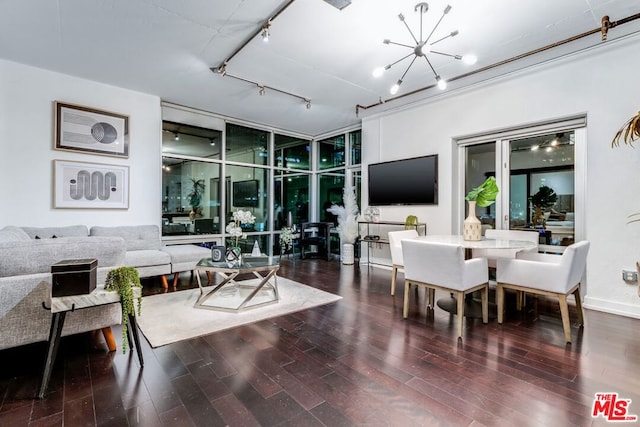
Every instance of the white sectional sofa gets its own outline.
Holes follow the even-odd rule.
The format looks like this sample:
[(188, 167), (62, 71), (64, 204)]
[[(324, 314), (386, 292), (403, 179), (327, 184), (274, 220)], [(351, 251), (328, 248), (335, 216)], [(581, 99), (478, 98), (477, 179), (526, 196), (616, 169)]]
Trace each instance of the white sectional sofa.
[[(174, 286), (179, 272), (193, 270), (197, 262), (210, 254), (208, 249), (194, 245), (162, 246), (159, 227), (152, 225), (122, 226), (110, 227), (94, 226), (89, 230), (84, 224), (64, 227), (20, 227), (8, 226), (0, 229), (0, 350), (30, 343), (47, 340), (52, 314), (41, 305), (50, 306), (51, 288), (51, 265), (61, 260), (94, 258), (98, 260), (97, 281), (102, 285), (109, 270), (118, 266), (132, 266), (137, 268), (141, 277), (161, 276), (163, 286), (168, 287), (165, 275), (174, 273)], [(121, 323), (120, 306), (112, 304), (68, 313), (62, 335), (97, 330), (102, 330), (112, 351), (113, 349), (110, 326)]]

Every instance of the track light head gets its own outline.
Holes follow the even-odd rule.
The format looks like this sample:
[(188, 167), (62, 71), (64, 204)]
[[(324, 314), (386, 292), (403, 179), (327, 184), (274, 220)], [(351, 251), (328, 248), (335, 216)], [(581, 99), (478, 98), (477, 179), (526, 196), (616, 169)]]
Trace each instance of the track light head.
[(270, 21), (268, 21), (263, 25), (262, 29), (261, 36), (264, 42), (268, 42), (270, 34), (270, 25), (271, 25)]
[(306, 107), (307, 110), (311, 109), (311, 100), (309, 99), (305, 99)]

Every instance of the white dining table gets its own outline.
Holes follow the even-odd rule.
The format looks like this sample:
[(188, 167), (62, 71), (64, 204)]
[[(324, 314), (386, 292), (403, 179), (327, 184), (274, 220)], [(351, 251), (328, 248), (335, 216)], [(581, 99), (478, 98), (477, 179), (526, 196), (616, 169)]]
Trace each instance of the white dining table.
[[(489, 239), (483, 238), (477, 241), (471, 240), (465, 240), (462, 235), (427, 235), (418, 237), (415, 239), (426, 241), (439, 243), (461, 245), (465, 250), (465, 259), (471, 259), (473, 249), (501, 249), (508, 250), (521, 249), (521, 250), (533, 248), (537, 246), (535, 242), (521, 240)], [(465, 303), (465, 316), (473, 318), (482, 318), (481, 303), (469, 293)], [(438, 307), (452, 314), (457, 314), (457, 303), (455, 297), (451, 296), (448, 298), (442, 298), (437, 301)], [(494, 318), (496, 315), (495, 303), (490, 303), (489, 311), (490, 317)]]

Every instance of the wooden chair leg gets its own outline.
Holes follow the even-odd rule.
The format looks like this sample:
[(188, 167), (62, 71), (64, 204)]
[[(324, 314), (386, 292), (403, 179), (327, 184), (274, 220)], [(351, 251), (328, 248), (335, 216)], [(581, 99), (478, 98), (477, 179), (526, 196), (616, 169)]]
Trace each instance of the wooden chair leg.
[(394, 296), (395, 294), (396, 282), (398, 269), (396, 265), (393, 265), (392, 269), (391, 286), (391, 295)]
[(210, 271), (206, 271), (207, 279), (207, 284), (210, 284), (212, 280), (212, 275)]
[(112, 331), (111, 327), (106, 327), (101, 329), (103, 336), (108, 347), (109, 351), (115, 351), (117, 348), (116, 341)]
[(483, 324), (484, 323), (488, 323), (488, 285), (484, 287), (483, 287), (481, 291), (482, 311)]
[(458, 319), (457, 317), (458, 333), (458, 339), (462, 339), (462, 335), (464, 315), (465, 296), (464, 292), (459, 291), (461, 292), (457, 292), (457, 311)]
[(405, 280), (404, 292), (403, 311), (403, 318), (407, 319), (408, 315), (409, 302), (410, 294), (410, 284), (409, 282)]
[(179, 280), (179, 272), (175, 272), (177, 273), (174, 273), (173, 282), (173, 287), (176, 288)]
[(168, 284), (167, 279), (165, 275), (161, 275), (160, 277), (162, 284), (162, 285), (164, 289), (168, 289)]
[(523, 292), (521, 291), (516, 291), (516, 309), (517, 311), (521, 311), (522, 309), (523, 303), (522, 305), (523, 299)]
[(432, 288), (428, 290), (428, 304), (433, 310), (435, 307), (435, 289)]
[(576, 308), (578, 316), (578, 321), (580, 326), (584, 325), (584, 318), (582, 305), (580, 291), (578, 286), (574, 292), (573, 294), (575, 298), (576, 304)]
[(563, 327), (564, 331), (565, 339), (567, 343), (571, 343), (571, 331), (569, 313), (568, 308), (567, 299), (566, 295), (558, 295)]
[(499, 283), (498, 282), (496, 293), (497, 293), (496, 297), (497, 301), (497, 320), (499, 324), (503, 324), (504, 310), (504, 287)]

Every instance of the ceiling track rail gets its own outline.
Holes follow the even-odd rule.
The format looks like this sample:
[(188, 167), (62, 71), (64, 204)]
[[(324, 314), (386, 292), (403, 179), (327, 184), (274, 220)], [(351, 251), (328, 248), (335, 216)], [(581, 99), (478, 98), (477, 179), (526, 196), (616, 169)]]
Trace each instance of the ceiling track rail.
[(307, 109), (311, 109), (311, 98), (293, 93), (288, 91), (263, 84), (245, 77), (230, 73), (227, 71), (227, 67), (230, 61), (238, 54), (257, 36), (262, 33), (265, 28), (269, 28), (272, 22), (290, 6), (295, 0), (288, 0), (279, 7), (267, 20), (263, 22), (262, 26), (245, 39), (243, 43), (236, 48), (222, 63), (216, 67), (211, 67), (210, 69), (213, 73), (232, 78), (255, 85), (259, 88), (260, 95), (264, 95), (266, 89), (302, 100), (305, 104)]
[[(616, 21), (610, 21), (608, 16), (602, 17), (602, 26), (557, 42), (556, 42), (498, 62), (448, 79), (449, 83), (455, 81), (505, 65), (552, 49), (575, 41), (597, 33), (601, 33), (603, 42), (607, 40), (608, 30), (617, 26), (640, 19), (640, 13), (638, 13)], [(385, 100), (380, 99), (378, 102), (368, 105), (357, 104), (355, 108), (356, 117), (358, 117), (360, 111), (378, 106), (390, 101), (394, 101), (409, 96), (431, 89), (437, 86), (435, 83)]]

